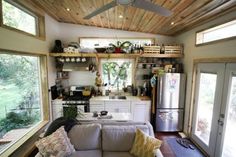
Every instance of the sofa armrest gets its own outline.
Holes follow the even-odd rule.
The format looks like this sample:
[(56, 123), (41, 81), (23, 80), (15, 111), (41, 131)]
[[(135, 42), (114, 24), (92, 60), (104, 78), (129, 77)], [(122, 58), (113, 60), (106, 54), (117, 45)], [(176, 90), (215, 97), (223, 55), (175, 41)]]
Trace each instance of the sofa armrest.
[(155, 153), (155, 157), (163, 157), (162, 153), (161, 153), (160, 149), (156, 149)]

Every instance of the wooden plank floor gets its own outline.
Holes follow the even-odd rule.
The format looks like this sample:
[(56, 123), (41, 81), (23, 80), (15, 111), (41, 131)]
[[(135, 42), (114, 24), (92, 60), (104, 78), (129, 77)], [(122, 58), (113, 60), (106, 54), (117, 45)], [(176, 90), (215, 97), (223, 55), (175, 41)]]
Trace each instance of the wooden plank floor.
[(179, 133), (155, 133), (155, 137), (163, 141), (162, 145), (160, 149), (164, 157), (175, 157), (175, 155), (172, 151), (169, 145), (166, 140), (168, 138), (176, 138), (181, 137), (177, 134)]

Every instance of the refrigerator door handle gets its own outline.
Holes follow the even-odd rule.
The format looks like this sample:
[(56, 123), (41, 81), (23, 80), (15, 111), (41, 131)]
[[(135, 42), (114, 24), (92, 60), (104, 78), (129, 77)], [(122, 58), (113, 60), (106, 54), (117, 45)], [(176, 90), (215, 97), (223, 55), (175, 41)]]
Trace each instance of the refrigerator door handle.
[(161, 113), (170, 113), (167, 111), (158, 111)]
[(162, 102), (162, 98), (163, 86), (163, 82), (162, 77), (158, 78), (160, 79), (159, 84), (160, 82), (159, 87), (159, 103), (161, 106)]

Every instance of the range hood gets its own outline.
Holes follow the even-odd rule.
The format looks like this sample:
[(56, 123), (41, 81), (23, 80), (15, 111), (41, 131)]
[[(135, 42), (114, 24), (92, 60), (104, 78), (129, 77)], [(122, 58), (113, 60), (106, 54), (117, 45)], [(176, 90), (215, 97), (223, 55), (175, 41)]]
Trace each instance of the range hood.
[(89, 71), (89, 66), (93, 64), (92, 59), (88, 58), (87, 57), (86, 61), (82, 62), (64, 62), (64, 64), (62, 70), (63, 71)]

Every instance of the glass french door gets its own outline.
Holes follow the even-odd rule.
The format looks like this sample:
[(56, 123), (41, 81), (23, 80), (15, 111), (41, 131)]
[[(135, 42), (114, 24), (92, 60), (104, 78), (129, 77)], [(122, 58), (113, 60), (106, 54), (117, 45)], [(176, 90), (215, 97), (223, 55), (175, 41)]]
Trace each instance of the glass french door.
[(235, 157), (236, 155), (236, 104), (236, 64), (231, 63), (227, 64), (226, 64), (224, 88), (222, 102), (221, 111), (219, 121), (219, 128), (215, 156), (220, 157)]
[(221, 97), (224, 79), (225, 64), (221, 63), (203, 63), (197, 65), (196, 85), (194, 110), (193, 119), (193, 123), (191, 137), (210, 155), (214, 154), (215, 147), (214, 144), (216, 141), (218, 125), (218, 118), (220, 113), (221, 103)]
[(212, 157), (236, 157), (236, 92), (236, 64), (230, 63), (202, 63), (197, 65), (197, 72), (195, 86), (195, 101), (194, 105), (193, 122), (191, 136), (191, 138), (201, 146), (204, 151)]

